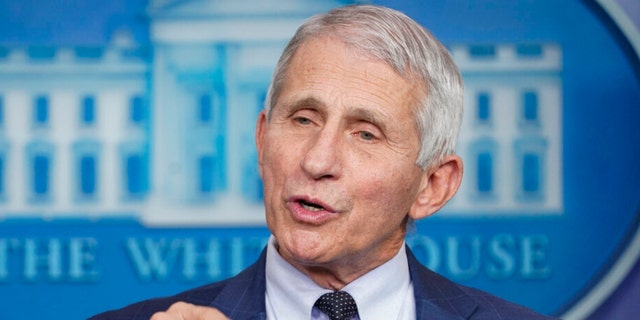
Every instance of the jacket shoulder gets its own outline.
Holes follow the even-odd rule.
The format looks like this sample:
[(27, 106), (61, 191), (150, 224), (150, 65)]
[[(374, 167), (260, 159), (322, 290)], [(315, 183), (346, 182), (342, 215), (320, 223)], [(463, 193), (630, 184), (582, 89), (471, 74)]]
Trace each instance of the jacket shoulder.
[(210, 305), (230, 280), (230, 279), (218, 282), (191, 289), (172, 296), (149, 299), (131, 304), (122, 308), (101, 313), (89, 318), (91, 320), (131, 320), (141, 319), (148, 320), (154, 313), (167, 310), (174, 302), (182, 301), (198, 305)]
[(506, 300), (486, 292), (474, 288), (458, 285), (460, 289), (477, 302), (477, 307), (474, 311), (472, 317), (469, 319), (502, 319), (535, 320), (544, 320), (557, 319), (536, 312), (526, 307)]
[(418, 261), (409, 248), (407, 248), (407, 253), (410, 271), (414, 286), (414, 294), (416, 301), (417, 319), (430, 318), (435, 314), (439, 314), (441, 319), (464, 319), (485, 320), (502, 319), (533, 320), (554, 319), (538, 313), (526, 307), (508, 301), (484, 291), (462, 285), (452, 281), (443, 276), (432, 271)]
[[(180, 301), (198, 305), (215, 307), (233, 314), (246, 312), (250, 313), (259, 312), (264, 308), (264, 299), (258, 300), (258, 292), (260, 297), (264, 297), (264, 266), (266, 254), (264, 250), (257, 262), (233, 277), (220, 281), (198, 287), (170, 296), (150, 299), (131, 304), (122, 308), (101, 313), (89, 318), (89, 320), (148, 320), (154, 313), (167, 310), (172, 304)], [(232, 307), (238, 304), (239, 296), (246, 300), (251, 300), (251, 304), (255, 310), (237, 310)]]

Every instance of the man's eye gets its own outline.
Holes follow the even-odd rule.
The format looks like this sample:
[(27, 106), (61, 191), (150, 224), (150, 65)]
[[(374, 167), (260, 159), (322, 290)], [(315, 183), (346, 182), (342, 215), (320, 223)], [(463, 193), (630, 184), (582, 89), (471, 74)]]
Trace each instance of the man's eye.
[(306, 125), (310, 124), (312, 122), (307, 118), (301, 117), (297, 117), (293, 120), (299, 124)]
[(375, 137), (372, 133), (365, 131), (360, 131), (359, 134), (360, 138), (367, 141), (370, 141), (375, 139)]

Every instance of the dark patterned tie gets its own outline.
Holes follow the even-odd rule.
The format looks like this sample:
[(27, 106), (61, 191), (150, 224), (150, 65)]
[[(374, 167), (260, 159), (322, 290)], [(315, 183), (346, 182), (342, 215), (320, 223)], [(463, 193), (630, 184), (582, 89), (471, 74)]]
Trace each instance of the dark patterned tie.
[(351, 295), (344, 291), (336, 291), (338, 292), (327, 293), (323, 295), (313, 305), (326, 314), (332, 320), (350, 320), (358, 313), (355, 301)]

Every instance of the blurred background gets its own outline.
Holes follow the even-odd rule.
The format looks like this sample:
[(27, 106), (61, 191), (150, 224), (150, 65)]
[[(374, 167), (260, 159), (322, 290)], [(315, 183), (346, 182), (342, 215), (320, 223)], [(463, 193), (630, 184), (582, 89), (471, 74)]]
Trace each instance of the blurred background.
[(263, 219), (262, 194), (253, 140), (255, 120), (263, 105), (272, 70), (287, 40), (307, 17), (334, 7), (356, 3), (373, 3), (399, 9), (426, 27), (449, 48), (465, 80), (465, 114), (457, 150), (465, 162), (465, 181), (455, 198), (438, 215), (420, 222), (406, 240), (424, 264), (453, 280), (488, 291), (542, 312), (570, 319), (632, 319), (640, 293), (640, 126), (640, 3), (634, 0), (570, 1), (481, 1), (195, 0), (36, 0), (16, 1), (0, 0), (0, 297), (0, 319), (79, 319), (150, 297), (167, 295), (233, 275), (254, 261), (270, 236)]

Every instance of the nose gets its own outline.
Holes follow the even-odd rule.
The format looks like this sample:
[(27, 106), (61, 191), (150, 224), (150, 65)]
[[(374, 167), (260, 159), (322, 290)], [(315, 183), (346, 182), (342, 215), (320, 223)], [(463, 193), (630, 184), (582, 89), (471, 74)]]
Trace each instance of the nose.
[(325, 126), (321, 131), (317, 132), (315, 136), (309, 142), (308, 148), (301, 161), (301, 166), (304, 172), (311, 178), (315, 180), (328, 179), (336, 179), (342, 174), (342, 163), (341, 159), (343, 155), (341, 151), (343, 143), (344, 142), (338, 130), (334, 130)]

